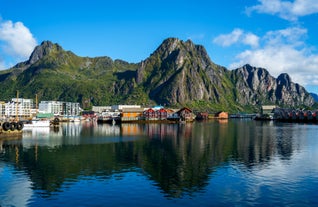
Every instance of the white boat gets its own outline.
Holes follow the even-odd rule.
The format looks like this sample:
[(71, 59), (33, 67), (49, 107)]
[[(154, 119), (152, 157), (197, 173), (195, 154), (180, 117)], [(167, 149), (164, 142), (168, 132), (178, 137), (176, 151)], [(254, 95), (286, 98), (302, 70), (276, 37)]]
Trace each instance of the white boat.
[(24, 122), (24, 128), (40, 127), (49, 127), (50, 125), (50, 120), (29, 120), (31, 121)]
[(80, 122), (81, 121), (80, 118), (73, 118), (68, 121), (72, 122)]
[(118, 110), (112, 111), (108, 111), (108, 110), (104, 112), (102, 112), (102, 113), (99, 117), (98, 115), (97, 122), (100, 123), (107, 123), (112, 124), (112, 125), (121, 123), (121, 119), (120, 112)]

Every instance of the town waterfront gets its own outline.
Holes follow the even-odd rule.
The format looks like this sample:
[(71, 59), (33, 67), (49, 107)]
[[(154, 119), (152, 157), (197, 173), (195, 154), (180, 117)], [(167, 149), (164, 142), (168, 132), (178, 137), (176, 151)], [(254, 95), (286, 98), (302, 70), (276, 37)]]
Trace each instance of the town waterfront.
[(58, 128), (36, 128), (23, 131), (22, 138), (0, 140), (0, 207), (13, 206), (318, 206), (318, 124), (266, 122), (247, 120), (232, 119), (202, 122), (171, 124), (127, 124), (117, 125), (99, 124), (95, 122), (63, 123)]

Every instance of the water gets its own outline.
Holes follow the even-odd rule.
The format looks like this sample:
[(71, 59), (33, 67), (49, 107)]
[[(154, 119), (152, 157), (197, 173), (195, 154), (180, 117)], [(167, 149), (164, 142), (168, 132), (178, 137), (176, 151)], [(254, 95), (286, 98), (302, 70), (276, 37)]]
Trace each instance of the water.
[(224, 121), (197, 122), (188, 124), (125, 124), (121, 126), (99, 125), (91, 122), (62, 124), (58, 129), (35, 129), (24, 132), (22, 139), (0, 140), (0, 206), (165, 206), (318, 206), (318, 125), (265, 122), (258, 122), (250, 120), (230, 120)]

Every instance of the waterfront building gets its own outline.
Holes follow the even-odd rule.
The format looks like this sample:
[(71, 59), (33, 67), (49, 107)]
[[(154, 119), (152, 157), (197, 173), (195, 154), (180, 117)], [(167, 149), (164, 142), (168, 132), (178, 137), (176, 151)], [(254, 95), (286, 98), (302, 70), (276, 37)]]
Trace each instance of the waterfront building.
[(108, 110), (109, 111), (113, 108), (110, 106), (93, 106), (92, 108), (92, 112), (93, 111), (97, 113), (101, 113)]
[(143, 108), (124, 108), (123, 110), (122, 108), (121, 117), (122, 121), (131, 121), (138, 120), (142, 119), (142, 115), (144, 110)]
[(277, 106), (275, 105), (262, 105), (261, 108), (261, 114), (271, 114), (276, 107), (277, 109)]
[(221, 111), (215, 114), (215, 116), (216, 118), (221, 119), (228, 119), (229, 117), (229, 116), (228, 112)]
[(80, 114), (80, 110), (79, 103), (74, 102), (70, 102), (52, 101), (41, 101), (39, 104), (39, 113), (47, 114), (50, 113), (54, 114), (56, 116), (79, 116)]
[(125, 109), (139, 109), (142, 107), (139, 105), (113, 105), (110, 107), (112, 108), (110, 109), (115, 111), (116, 110), (121, 111)]
[(14, 98), (12, 98), (10, 102), (5, 103), (5, 109), (4, 116), (7, 117), (16, 117), (18, 114), (18, 117), (32, 117), (32, 113), (33, 113), (32, 109), (34, 108), (33, 101), (32, 99)]
[(169, 111), (167, 111), (167, 118), (168, 120), (183, 121), (194, 121), (195, 117), (195, 116), (190, 108), (184, 107), (172, 113)]
[(110, 106), (94, 106), (92, 107), (92, 111), (96, 112), (97, 113), (101, 113), (107, 111), (124, 111), (125, 109), (132, 110), (136, 109), (138, 112), (141, 108), (141, 106), (139, 105), (114, 105)]
[(168, 116), (167, 110), (163, 108), (150, 108), (148, 109), (143, 112), (143, 116), (144, 116), (146, 120), (166, 120), (167, 118), (167, 114)]
[(193, 114), (191, 109), (187, 107), (183, 107), (185, 108), (180, 109), (177, 113), (181, 119), (181, 120), (188, 121), (193, 121), (195, 117), (195, 115)]
[(0, 102), (0, 118), (5, 117), (5, 102), (1, 101)]
[(209, 115), (208, 112), (200, 112), (196, 114), (196, 119), (199, 120), (205, 120), (209, 119)]

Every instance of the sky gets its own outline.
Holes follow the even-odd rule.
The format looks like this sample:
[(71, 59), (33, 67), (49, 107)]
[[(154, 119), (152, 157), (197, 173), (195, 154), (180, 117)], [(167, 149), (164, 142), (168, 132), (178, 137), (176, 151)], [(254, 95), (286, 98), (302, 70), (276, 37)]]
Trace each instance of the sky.
[(158, 1), (140, 0), (118, 0), (114, 1), (104, 0), (92, 0), (88, 1), (80, 0), (0, 0), (0, 70), (7, 69), (20, 62), (28, 60), (35, 46), (39, 45), (43, 41), (49, 40), (62, 46), (65, 50), (69, 50), (80, 56), (90, 57), (107, 56), (113, 59), (121, 59), (129, 62), (136, 63), (146, 59), (166, 38), (175, 37), (185, 41), (189, 39), (195, 43), (205, 47), (212, 61), (229, 69), (236, 69), (246, 64), (267, 69), (272, 76), (277, 77), (282, 73), (288, 73), (293, 81), (302, 85), (310, 92), (318, 93), (318, 0), (192, 0), (162, 0)]

